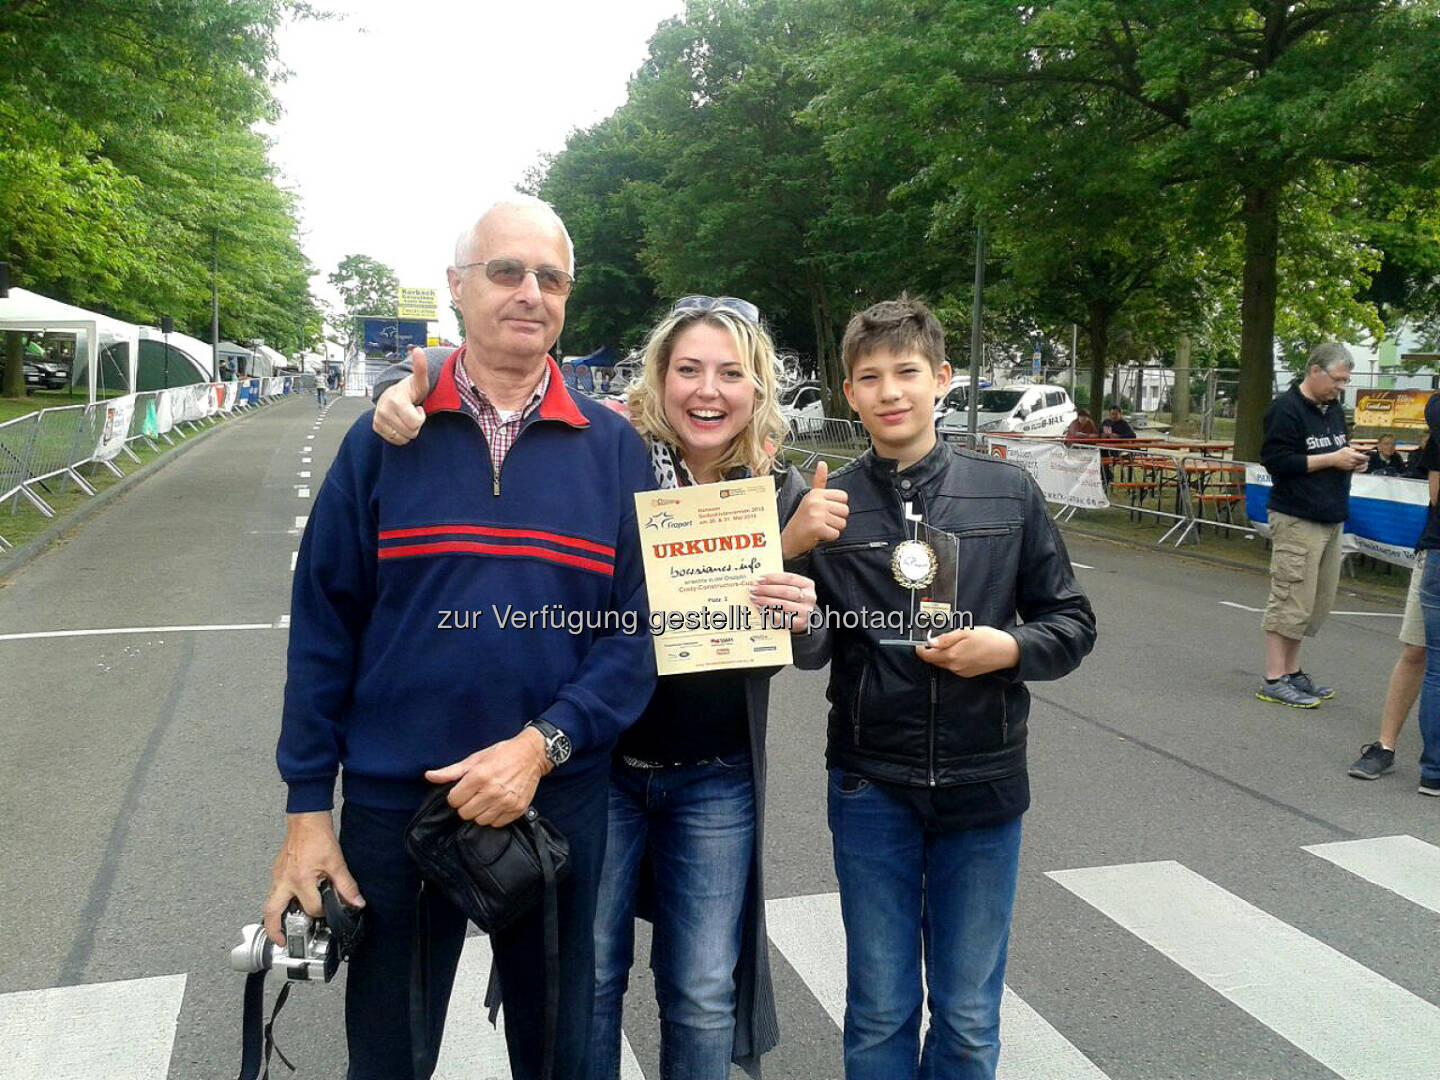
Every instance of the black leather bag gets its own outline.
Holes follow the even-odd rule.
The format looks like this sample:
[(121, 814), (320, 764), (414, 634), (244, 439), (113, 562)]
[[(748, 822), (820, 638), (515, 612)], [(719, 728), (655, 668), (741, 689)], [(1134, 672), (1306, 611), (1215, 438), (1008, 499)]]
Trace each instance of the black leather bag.
[(446, 799), (454, 784), (436, 788), (426, 797), (407, 828), (404, 846), (420, 871), (424, 883), (416, 911), (416, 928), (412, 951), (410, 1004), (412, 1061), (417, 1080), (432, 1076), (439, 1047), (428, 1047), (429, 919), (426, 889), (435, 888), (485, 933), (503, 931), (539, 903), (543, 904), (546, 984), (542, 1076), (547, 1080), (553, 1075), (555, 1037), (558, 1024), (559, 968), (559, 921), (557, 887), (570, 870), (567, 840), (531, 806), (520, 818), (500, 829), (463, 820)]
[(482, 932), (492, 933), (504, 930), (544, 898), (548, 881), (562, 882), (569, 872), (569, 848), (565, 838), (530, 806), (522, 817), (500, 829), (463, 820), (446, 800), (452, 784), (432, 790), (411, 820), (405, 838), (408, 855), (418, 866), (425, 880), (468, 916)]

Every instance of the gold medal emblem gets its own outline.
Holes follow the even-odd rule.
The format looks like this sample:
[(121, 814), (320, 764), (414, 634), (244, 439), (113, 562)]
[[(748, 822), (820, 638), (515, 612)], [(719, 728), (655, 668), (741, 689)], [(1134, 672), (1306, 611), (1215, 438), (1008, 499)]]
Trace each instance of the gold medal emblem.
[(935, 551), (928, 543), (915, 539), (904, 541), (897, 545), (892, 556), (892, 573), (896, 581), (904, 587), (914, 590), (928, 586), (935, 579), (938, 563)]

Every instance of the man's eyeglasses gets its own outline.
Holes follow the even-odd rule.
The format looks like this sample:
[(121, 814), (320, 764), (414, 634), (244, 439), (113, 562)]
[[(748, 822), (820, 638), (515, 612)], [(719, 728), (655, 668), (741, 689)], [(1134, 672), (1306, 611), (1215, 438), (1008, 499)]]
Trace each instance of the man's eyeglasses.
[(516, 288), (522, 285), (526, 273), (534, 273), (539, 291), (560, 296), (568, 296), (574, 284), (574, 276), (554, 266), (526, 267), (521, 260), (508, 257), (500, 257), (486, 261), (463, 264), (454, 268), (461, 271), (476, 267), (483, 268), (485, 275), (490, 282), (505, 288)]
[(713, 297), (701, 295), (693, 295), (680, 298), (672, 306), (672, 314), (687, 312), (705, 313), (719, 310), (732, 312), (747, 322), (758, 325), (760, 321), (759, 309), (752, 302), (736, 297)]

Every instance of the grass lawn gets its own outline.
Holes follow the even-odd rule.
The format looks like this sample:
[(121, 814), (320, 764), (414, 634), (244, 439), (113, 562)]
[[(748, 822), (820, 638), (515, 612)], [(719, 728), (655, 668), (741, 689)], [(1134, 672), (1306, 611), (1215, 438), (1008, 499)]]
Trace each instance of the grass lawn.
[[(0, 397), (0, 424), (41, 409), (77, 405), (84, 405), (88, 403), (88, 392), (76, 388), (76, 390), (38, 390), (23, 398)], [(99, 399), (122, 396), (123, 391), (102, 389), (96, 392)]]

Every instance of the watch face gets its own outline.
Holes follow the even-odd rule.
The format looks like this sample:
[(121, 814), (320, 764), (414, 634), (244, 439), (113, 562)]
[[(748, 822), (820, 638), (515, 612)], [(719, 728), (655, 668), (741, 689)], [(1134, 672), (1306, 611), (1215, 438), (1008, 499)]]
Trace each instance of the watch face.
[(559, 765), (564, 764), (570, 757), (572, 753), (572, 745), (568, 736), (562, 733), (557, 733), (555, 737), (547, 743), (547, 755), (554, 764)]

